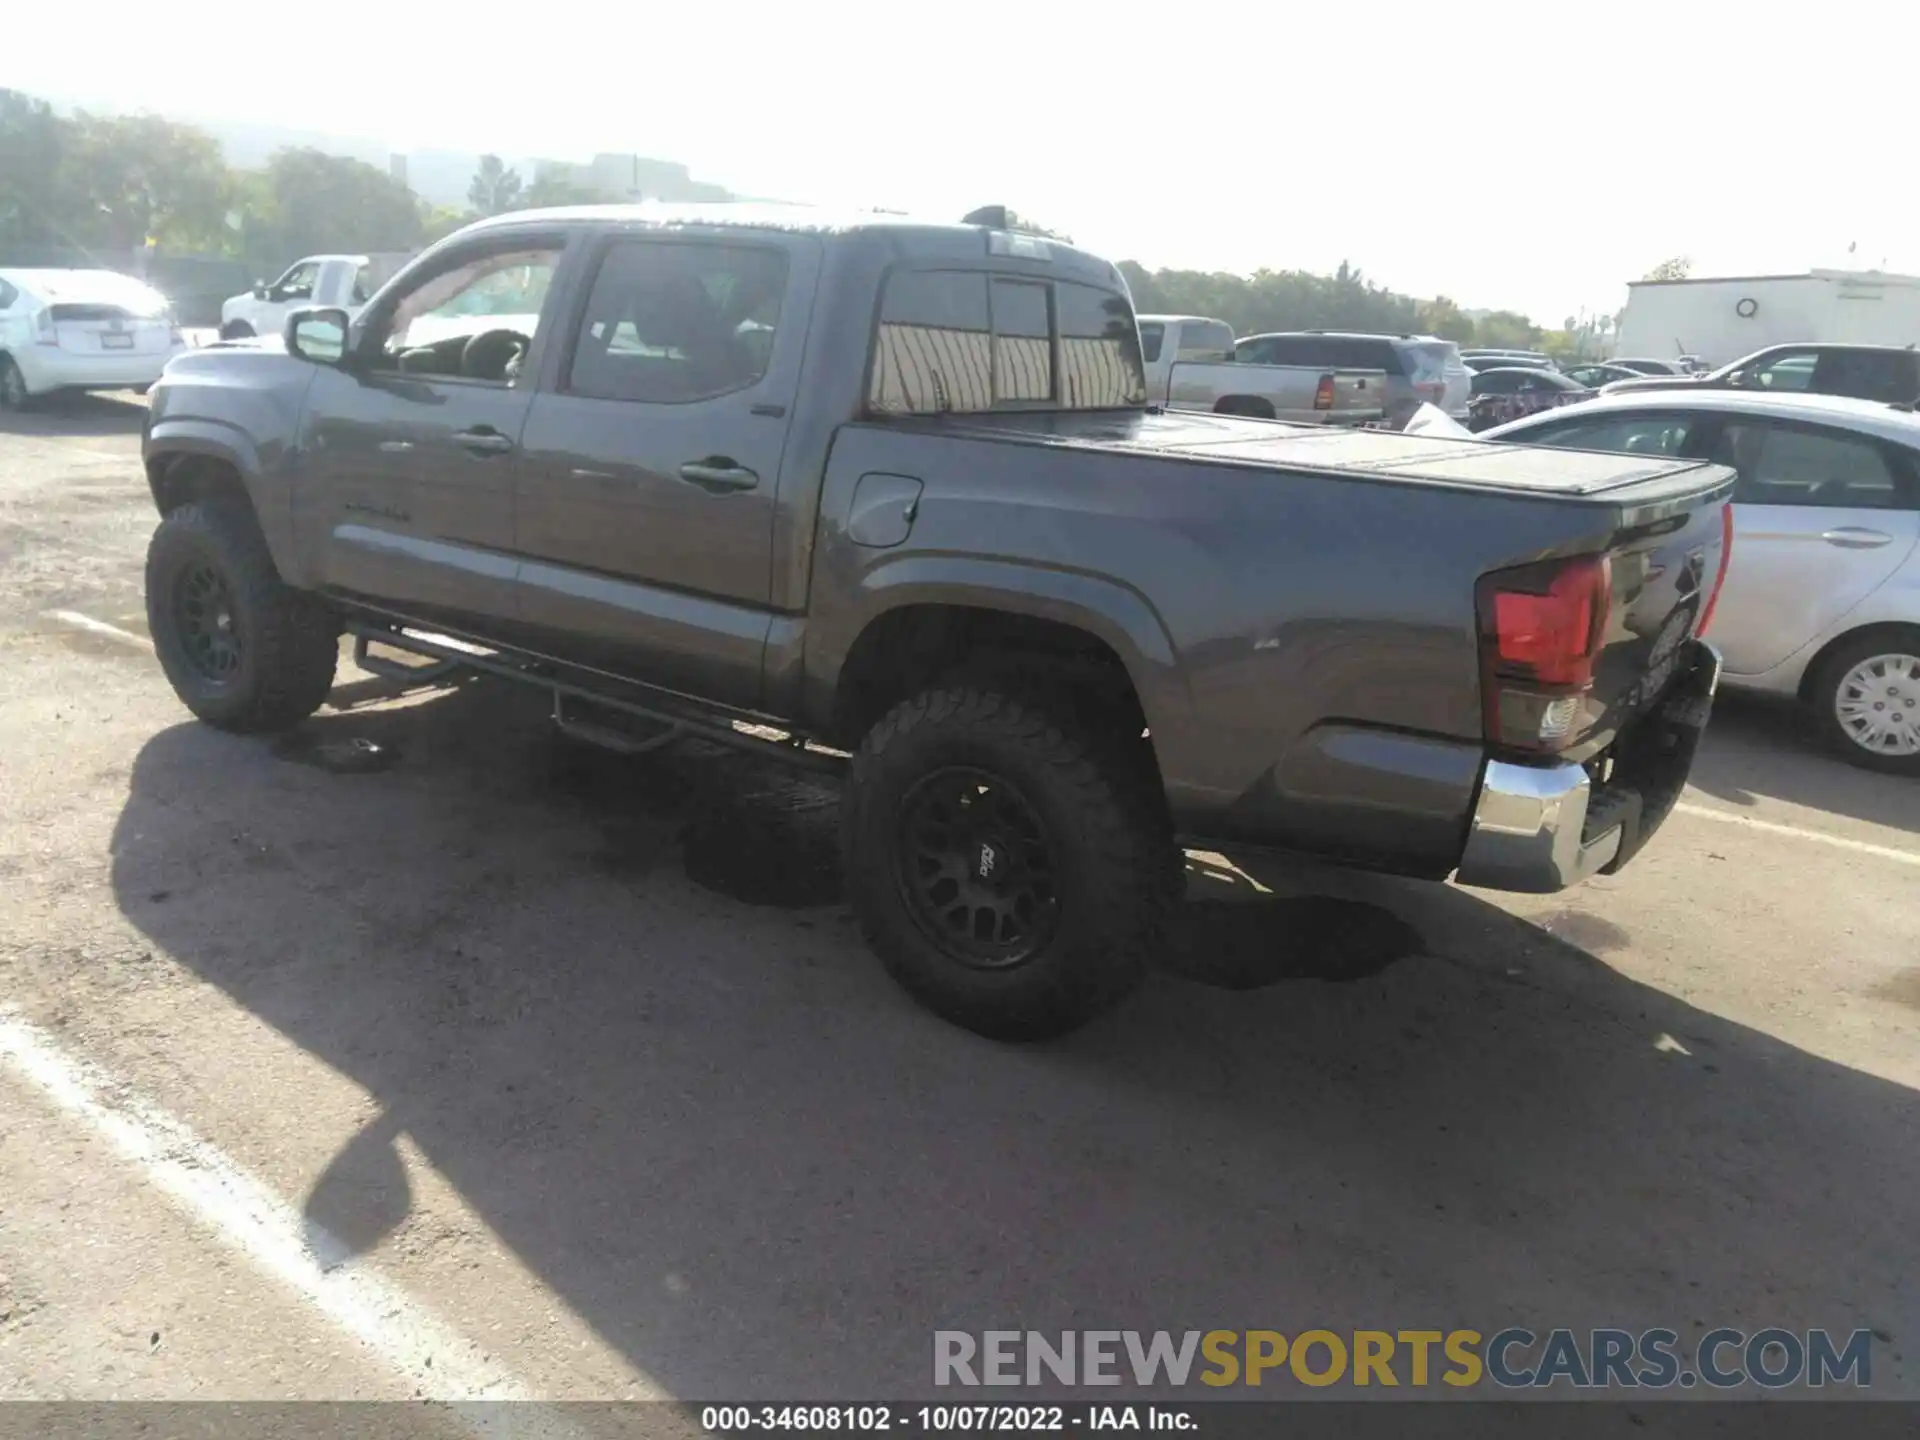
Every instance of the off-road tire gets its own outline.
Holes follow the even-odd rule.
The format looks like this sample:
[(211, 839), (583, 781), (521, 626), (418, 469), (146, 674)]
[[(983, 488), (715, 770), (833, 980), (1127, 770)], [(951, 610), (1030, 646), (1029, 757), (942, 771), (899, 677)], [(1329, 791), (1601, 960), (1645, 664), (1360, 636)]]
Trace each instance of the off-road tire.
[[(338, 653), (339, 619), (314, 597), (287, 586), (280, 578), (252, 511), (241, 501), (223, 498), (192, 502), (167, 513), (150, 542), (146, 570), (146, 598), (149, 628), (159, 659), (177, 695), (195, 716), (219, 728), (246, 733), (282, 731), (294, 727), (320, 707), (332, 687)], [(214, 680), (192, 659), (173, 596), (183, 570), (207, 565), (223, 581), (231, 603), (232, 628), (238, 639), (239, 663), (227, 679)]]
[(0, 354), (0, 411), (16, 410), (24, 407), (30, 399), (23, 376), (14, 360), (8, 355)]
[(1806, 691), (1816, 724), (1831, 751), (1856, 765), (1883, 773), (1920, 778), (1920, 754), (1879, 754), (1853, 740), (1836, 715), (1836, 696), (1841, 683), (1856, 666), (1875, 656), (1893, 654), (1920, 656), (1920, 630), (1910, 626), (1866, 632), (1839, 646), (1821, 662)]
[[(1172, 895), (1166, 879), (1173, 840), (1161, 809), (1115, 764), (1113, 748), (1027, 697), (966, 684), (927, 690), (897, 705), (869, 730), (851, 764), (842, 805), (842, 845), (846, 892), (870, 945), (896, 981), (934, 1013), (976, 1033), (999, 1040), (1040, 1041), (1070, 1032), (1118, 1003), (1140, 982), (1163, 935)], [(1057, 880), (1057, 910), (1051, 933), (1040, 948), (1007, 968), (979, 969), (943, 946), (915, 914), (904, 877), (903, 808), (916, 783), (952, 766), (981, 771), (1015, 788), (1045, 824)]]

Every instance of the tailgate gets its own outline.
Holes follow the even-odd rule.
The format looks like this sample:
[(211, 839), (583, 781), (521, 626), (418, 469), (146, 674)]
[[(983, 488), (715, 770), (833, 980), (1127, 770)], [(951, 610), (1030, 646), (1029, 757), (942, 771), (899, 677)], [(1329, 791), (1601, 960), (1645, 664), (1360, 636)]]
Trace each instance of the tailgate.
[(1619, 730), (1647, 711), (1667, 688), (1690, 648), (1686, 642), (1701, 637), (1701, 625), (1730, 556), (1729, 497), (1722, 489), (1675, 514), (1626, 526), (1610, 547), (1611, 601), (1594, 673), (1590, 707), (1595, 735)]
[(1694, 667), (1730, 553), (1731, 475), (1724, 467), (1695, 467), (1685, 488), (1652, 502), (1600, 511), (1601, 528), (1565, 552), (1488, 572), (1475, 583), (1487, 739), (1500, 751), (1583, 763), (1604, 757), (1610, 747), (1664, 700), (1677, 680)]
[(140, 316), (117, 304), (58, 302), (50, 306), (50, 317), (59, 349), (78, 354), (166, 354), (171, 345), (172, 324), (165, 318)]
[[(1384, 422), (1386, 413), (1386, 378), (1384, 370), (1336, 370), (1322, 376), (1316, 396), (1316, 409), (1325, 409), (1330, 424), (1370, 424)], [(1330, 402), (1323, 408), (1319, 403), (1320, 394), (1329, 393), (1330, 380)]]

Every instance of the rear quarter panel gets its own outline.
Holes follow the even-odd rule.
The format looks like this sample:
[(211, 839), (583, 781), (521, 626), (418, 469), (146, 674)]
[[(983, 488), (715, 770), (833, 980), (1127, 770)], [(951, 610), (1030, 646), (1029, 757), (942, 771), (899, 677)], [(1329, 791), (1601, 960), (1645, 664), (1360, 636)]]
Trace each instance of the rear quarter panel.
[[(984, 605), (1078, 624), (1108, 642), (1125, 663), (1141, 699), (1176, 816), (1190, 831), (1326, 850), (1328, 814), (1372, 816), (1380, 833), (1335, 847), (1407, 867), (1407, 857), (1365, 854), (1416, 811), (1427, 823), (1418, 841), (1439, 874), (1450, 868), (1471, 802), (1483, 742), (1473, 581), (1482, 572), (1542, 556), (1603, 547), (1613, 532), (1614, 508), (1505, 493), (942, 433), (938, 428), (857, 424), (840, 431), (826, 472), (806, 643), (803, 714), (819, 724), (831, 702), (834, 680), (861, 629), (890, 607), (915, 602)], [(909, 539), (888, 549), (856, 545), (845, 528), (854, 488), (863, 474), (914, 476), (925, 484)], [(1400, 794), (1379, 792), (1368, 750), (1383, 745), (1400, 753), (1378, 758), (1407, 777)]]

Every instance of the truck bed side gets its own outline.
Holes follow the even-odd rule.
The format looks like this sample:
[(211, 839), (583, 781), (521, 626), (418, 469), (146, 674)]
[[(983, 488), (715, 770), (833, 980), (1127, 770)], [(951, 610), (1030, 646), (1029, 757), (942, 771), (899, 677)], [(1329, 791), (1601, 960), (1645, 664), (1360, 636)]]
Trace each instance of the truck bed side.
[[(1362, 470), (1282, 469), (1241, 456), (1169, 455), (1143, 429), (1175, 418), (1122, 415), (855, 424), (839, 432), (826, 473), (806, 641), (803, 717), (823, 724), (837, 673), (864, 627), (900, 604), (1014, 607), (1094, 634), (1123, 661), (1142, 704), (1176, 818), (1190, 832), (1284, 843), (1417, 873), (1445, 874), (1456, 862), (1485, 751), (1474, 583), (1480, 575), (1548, 555), (1604, 550), (1618, 541), (1629, 511), (1604, 497), (1411, 480)], [(1177, 423), (1230, 447), (1311, 433), (1222, 417), (1181, 416)], [(902, 534), (861, 534), (864, 497), (886, 494), (902, 506)], [(1694, 504), (1713, 485), (1693, 478)]]

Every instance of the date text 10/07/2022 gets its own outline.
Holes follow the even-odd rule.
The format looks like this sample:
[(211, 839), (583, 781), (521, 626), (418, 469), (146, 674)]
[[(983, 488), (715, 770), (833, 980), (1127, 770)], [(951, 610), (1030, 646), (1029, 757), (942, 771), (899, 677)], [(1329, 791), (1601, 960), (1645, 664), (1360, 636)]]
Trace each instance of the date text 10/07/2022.
[(760, 1431), (791, 1431), (893, 1433), (899, 1434), (1092, 1432), (1123, 1431), (1189, 1432), (1199, 1428), (1191, 1411), (1179, 1406), (1122, 1403), (1118, 1404), (948, 1405), (722, 1405), (701, 1407), (700, 1428), (710, 1433), (746, 1433)]

